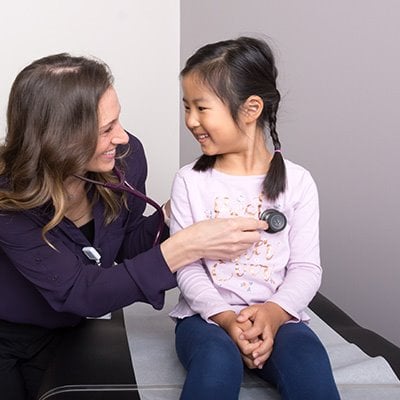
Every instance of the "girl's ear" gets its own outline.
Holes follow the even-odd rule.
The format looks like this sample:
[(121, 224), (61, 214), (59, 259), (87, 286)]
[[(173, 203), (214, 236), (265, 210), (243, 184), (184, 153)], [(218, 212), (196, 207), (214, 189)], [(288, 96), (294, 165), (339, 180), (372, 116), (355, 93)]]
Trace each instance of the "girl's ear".
[(244, 116), (244, 118), (247, 123), (251, 123), (252, 122), (257, 121), (263, 110), (264, 104), (260, 96), (252, 95), (243, 103), (242, 108)]

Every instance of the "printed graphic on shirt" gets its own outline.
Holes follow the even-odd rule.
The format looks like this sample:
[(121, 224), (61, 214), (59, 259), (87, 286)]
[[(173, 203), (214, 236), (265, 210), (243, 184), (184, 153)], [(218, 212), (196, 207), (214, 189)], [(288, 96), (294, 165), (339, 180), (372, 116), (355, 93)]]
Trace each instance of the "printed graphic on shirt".
[[(210, 274), (212, 279), (216, 285), (222, 286), (229, 281), (230, 286), (233, 285), (242, 291), (252, 292), (255, 281), (262, 282), (271, 282), (272, 267), (270, 261), (274, 255), (273, 249), (271, 244), (267, 238), (264, 238), (248, 249), (246, 253), (237, 258), (227, 261), (214, 261), (209, 267)], [(243, 195), (233, 198), (227, 196), (214, 198), (213, 210), (205, 210), (206, 218), (223, 218), (235, 216), (241, 216), (259, 218), (263, 208), (263, 194), (261, 193), (257, 196), (250, 198)]]

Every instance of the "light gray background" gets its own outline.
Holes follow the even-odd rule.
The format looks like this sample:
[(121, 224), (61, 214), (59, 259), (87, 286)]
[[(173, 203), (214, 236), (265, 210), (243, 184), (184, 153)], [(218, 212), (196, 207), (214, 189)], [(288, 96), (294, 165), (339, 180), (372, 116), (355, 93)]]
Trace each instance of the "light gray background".
[[(321, 251), (324, 273), (321, 292), (350, 314), (358, 322), (400, 345), (400, 320), (398, 312), (400, 301), (400, 244), (398, 238), (400, 219), (399, 201), (400, 191), (399, 133), (400, 81), (400, 3), (395, 0), (338, 0), (334, 1), (316, 0), (288, 1), (256, 0), (183, 0), (181, 4), (181, 65), (195, 49), (206, 43), (246, 34), (267, 37), (275, 50), (280, 73), (279, 84), (283, 98), (278, 120), (278, 128), (285, 156), (311, 170), (319, 188), (321, 215)], [(199, 153), (199, 148), (185, 128), (181, 117), (180, 159), (182, 164), (192, 161)]]
[(115, 77), (115, 84), (122, 108), (121, 120), (125, 128), (140, 138), (144, 145), (148, 159), (149, 173), (147, 184), (148, 193), (159, 202), (164, 202), (169, 196), (172, 178), (179, 165), (179, 83), (177, 77), (179, 73), (179, 0), (120, 0), (112, 2), (105, 0), (18, 0), (2, 4), (0, 12), (0, 139), (4, 136), (6, 106), (11, 85), (17, 73), (33, 60), (53, 53), (70, 52), (76, 55), (92, 55), (102, 59), (110, 66)]

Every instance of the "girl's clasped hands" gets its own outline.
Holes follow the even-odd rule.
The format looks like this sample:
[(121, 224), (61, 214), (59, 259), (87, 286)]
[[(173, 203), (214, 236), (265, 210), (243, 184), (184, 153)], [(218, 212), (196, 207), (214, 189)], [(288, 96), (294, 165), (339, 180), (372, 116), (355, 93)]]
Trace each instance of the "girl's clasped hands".
[(233, 335), (229, 332), (230, 335), (237, 345), (241, 353), (243, 361), (248, 368), (252, 369), (257, 368), (261, 369), (273, 350), (273, 345), (275, 336), (280, 326), (292, 317), (273, 302), (267, 302), (263, 304), (255, 304), (247, 307), (242, 310), (237, 317), (235, 322), (237, 326), (232, 331)]

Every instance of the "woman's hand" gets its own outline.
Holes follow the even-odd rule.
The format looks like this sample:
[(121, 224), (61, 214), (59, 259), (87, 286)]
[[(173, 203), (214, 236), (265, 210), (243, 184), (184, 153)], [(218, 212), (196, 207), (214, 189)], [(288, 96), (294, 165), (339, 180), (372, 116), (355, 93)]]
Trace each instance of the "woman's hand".
[(255, 304), (245, 308), (240, 312), (236, 320), (241, 323), (252, 322), (251, 327), (243, 332), (240, 336), (241, 340), (246, 340), (252, 342), (257, 340), (261, 341), (259, 347), (252, 352), (251, 356), (254, 366), (261, 369), (272, 352), (274, 339), (280, 326), (291, 319), (291, 316), (277, 304), (272, 302), (268, 302), (263, 304)]
[(170, 198), (167, 202), (162, 205), (162, 209), (164, 217), (164, 221), (167, 226), (170, 227), (171, 208), (170, 200)]
[(174, 272), (181, 267), (199, 259), (204, 258), (219, 260), (228, 260), (233, 259), (241, 255), (253, 244), (261, 239), (260, 231), (268, 228), (267, 222), (252, 218), (236, 217), (237, 218), (217, 219), (211, 219), (198, 222), (178, 232), (162, 243), (161, 248), (164, 257), (172, 272)]
[(197, 229), (196, 240), (200, 245), (201, 242), (200, 248), (202, 253), (201, 258), (228, 260), (236, 258), (242, 254), (252, 245), (261, 239), (260, 231), (265, 229), (269, 226), (263, 221), (251, 218), (237, 217), (235, 218), (205, 220), (193, 225), (193, 229)]

